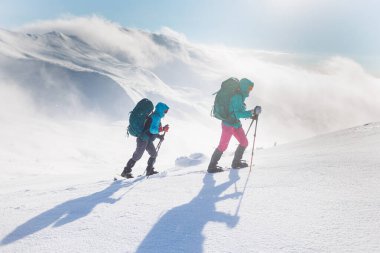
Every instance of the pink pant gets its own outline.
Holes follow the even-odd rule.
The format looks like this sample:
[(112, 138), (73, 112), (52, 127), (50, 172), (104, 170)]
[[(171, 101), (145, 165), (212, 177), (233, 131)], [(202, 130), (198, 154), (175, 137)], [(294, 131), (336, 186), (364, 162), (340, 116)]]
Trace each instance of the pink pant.
[(222, 123), (222, 132), (221, 137), (218, 148), (219, 151), (224, 152), (227, 148), (229, 143), (232, 136), (232, 135), (238, 140), (239, 144), (243, 147), (247, 147), (248, 145), (248, 140), (245, 135), (244, 131), (242, 127), (238, 128), (235, 128), (231, 126), (227, 126)]

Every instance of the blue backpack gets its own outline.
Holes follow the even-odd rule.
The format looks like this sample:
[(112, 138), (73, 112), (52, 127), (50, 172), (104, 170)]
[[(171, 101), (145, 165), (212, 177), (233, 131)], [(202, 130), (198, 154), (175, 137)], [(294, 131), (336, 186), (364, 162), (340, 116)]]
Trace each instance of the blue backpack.
[(144, 128), (146, 121), (153, 111), (154, 107), (153, 103), (149, 100), (149, 99), (145, 98), (138, 102), (134, 108), (130, 113), (128, 130), (127, 131), (128, 135), (131, 135), (135, 137), (140, 137), (144, 130)]

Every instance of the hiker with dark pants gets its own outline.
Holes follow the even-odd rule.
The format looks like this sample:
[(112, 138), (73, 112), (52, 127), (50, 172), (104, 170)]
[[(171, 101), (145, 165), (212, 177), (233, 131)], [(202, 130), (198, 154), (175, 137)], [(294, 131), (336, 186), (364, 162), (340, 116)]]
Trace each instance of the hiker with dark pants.
[[(164, 136), (159, 134), (161, 132), (168, 132), (169, 126), (167, 125), (162, 128), (161, 120), (165, 115), (168, 112), (169, 108), (166, 104), (160, 102), (156, 105), (155, 110), (151, 115), (149, 115), (150, 105), (153, 109), (153, 105), (148, 99), (144, 99), (138, 103), (135, 108), (131, 113), (130, 124), (128, 128), (128, 132), (132, 135), (137, 137), (136, 140), (137, 145), (135, 151), (125, 167), (120, 176), (128, 178), (133, 178), (132, 169), (135, 164), (142, 156), (145, 151), (146, 150), (150, 156), (147, 166), (146, 171), (146, 176), (152, 175), (158, 173), (153, 167), (157, 157), (157, 153), (156, 148), (153, 143), (156, 138), (163, 140)], [(135, 110), (137, 117), (147, 115), (147, 118), (141, 123), (138, 122), (136, 123), (131, 120)], [(149, 106), (145, 106), (146, 103)]]
[(217, 93), (215, 100), (213, 112), (215, 117), (222, 120), (221, 126), (222, 128), (222, 132), (219, 144), (213, 154), (207, 171), (210, 173), (214, 173), (223, 171), (223, 169), (217, 165), (223, 153), (227, 148), (231, 138), (233, 136), (238, 140), (239, 144), (235, 152), (231, 167), (234, 169), (238, 169), (248, 167), (248, 164), (244, 161), (242, 159), (244, 152), (248, 145), (248, 140), (242, 127), (240, 120), (242, 118), (250, 118), (254, 120), (257, 119), (257, 114), (255, 114), (255, 110), (246, 110), (245, 100), (254, 86), (253, 82), (245, 78), (239, 80), (235, 78), (230, 78), (222, 83), (222, 88)]

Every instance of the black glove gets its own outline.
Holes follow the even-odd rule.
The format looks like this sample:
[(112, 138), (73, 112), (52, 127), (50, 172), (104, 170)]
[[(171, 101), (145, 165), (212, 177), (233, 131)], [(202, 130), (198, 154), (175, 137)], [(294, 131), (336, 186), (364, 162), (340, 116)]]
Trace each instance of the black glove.
[(254, 113), (252, 114), (257, 115), (261, 114), (262, 109), (261, 106), (256, 106), (253, 111)]
[(259, 115), (252, 115), (251, 119), (253, 120), (257, 120), (258, 116)]

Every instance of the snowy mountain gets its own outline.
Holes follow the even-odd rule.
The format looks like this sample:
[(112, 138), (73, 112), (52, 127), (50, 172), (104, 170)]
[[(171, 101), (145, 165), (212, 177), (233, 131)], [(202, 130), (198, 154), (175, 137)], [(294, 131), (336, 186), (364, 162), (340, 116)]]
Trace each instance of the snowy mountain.
[[(13, 31), (0, 29), (0, 166), (1, 252), (158, 252), (227, 252), (379, 252), (378, 179), (380, 123), (363, 124), (380, 120), (379, 79), (370, 75), (356, 62), (339, 56), (321, 59), (294, 54), (225, 47), (221, 45), (205, 45), (189, 41), (186, 36), (167, 28), (154, 32), (126, 28), (98, 17), (72, 17), (30, 24)], [(248, 109), (260, 104), (263, 108), (258, 127), (254, 169), (251, 174), (246, 170), (225, 172), (214, 176), (204, 174), (209, 158), (219, 139), (221, 122), (209, 116), (213, 97), (221, 82), (231, 76), (251, 78), (256, 86), (247, 103)], [(160, 174), (151, 178), (112, 182), (113, 177), (119, 173), (135, 149), (135, 138), (125, 138), (128, 115), (137, 101), (144, 97), (167, 103), (171, 109), (162, 121), (171, 125), (155, 165)], [(228, 167), (236, 142), (232, 141), (221, 163)], [(146, 154), (132, 172), (137, 175), (144, 173), (147, 158)], [(243, 121), (245, 129), (250, 121)], [(251, 131), (249, 139), (251, 145), (253, 135)], [(244, 158), (249, 159), (248, 150)]]
[[(30, 172), (36, 171), (38, 184), (30, 185), (20, 182), (18, 177), (2, 179), (0, 199), (2, 215), (0, 235), (1, 239), (1, 252), (238, 252), (376, 252), (380, 250), (379, 235), (379, 180), (380, 123), (372, 123), (269, 149), (256, 151), (254, 161), (255, 165), (251, 173), (246, 169), (229, 171), (213, 175), (205, 173), (205, 164), (201, 154), (180, 158), (182, 166), (171, 166), (156, 176), (114, 182), (110, 173), (97, 171), (89, 174), (83, 169), (83, 176), (68, 176), (63, 172), (53, 180), (42, 181), (37, 166), (29, 167)], [(221, 164), (228, 164), (233, 157), (226, 155)]]
[[(183, 143), (174, 156), (187, 153), (193, 149), (192, 140), (212, 135), (216, 140), (219, 133), (207, 128), (211, 125), (217, 126), (219, 122), (210, 117), (211, 102), (203, 103), (198, 89), (183, 87), (174, 89), (162, 81), (149, 67), (158, 58), (163, 61), (163, 57), (171, 52), (174, 56), (180, 49), (175, 39), (167, 36), (122, 28), (112, 24), (107, 28), (116, 30), (117, 36), (124, 44), (124, 48), (119, 48), (110, 41), (104, 42), (105, 36), (91, 40), (89, 36), (75, 36), (75, 29), (66, 33), (56, 31), (43, 33), (29, 33), (0, 30), (0, 97), (5, 106), (0, 110), (1, 134), (2, 143), (0, 149), (7, 173), (14, 175), (23, 174), (28, 182), (29, 171), (24, 168), (44, 163), (41, 173), (58, 173), (62, 170), (72, 170), (66, 168), (68, 162), (73, 165), (75, 171), (78, 166), (88, 168), (102, 164), (103, 170), (121, 168), (132, 151), (135, 139), (129, 138), (125, 144), (125, 137), (128, 115), (137, 101), (144, 97), (148, 97), (154, 102), (162, 101), (168, 104), (171, 108), (166, 121), (174, 129), (167, 138), (166, 143)], [(192, 128), (199, 132), (198, 136), (190, 138), (188, 132)], [(144, 40), (148, 46), (136, 48), (136, 44), (141, 45)], [(164, 151), (169, 145), (165, 144), (163, 148)], [(194, 97), (199, 97), (198, 101), (194, 101)], [(212, 99), (211, 93), (207, 100)], [(202, 149), (210, 148), (205, 145)]]
[[(109, 52), (105, 49), (88, 44), (78, 37), (57, 32), (49, 32), (41, 35), (31, 34), (22, 34), (3, 30), (0, 34), (2, 40), (1, 51), (5, 57), (1, 62), (3, 76), (23, 86), (44, 109), (49, 108), (59, 107), (59, 111), (53, 110), (52, 113), (59, 113), (83, 109), (100, 113), (120, 120), (127, 118), (128, 113), (136, 102), (147, 96), (156, 101), (164, 99), (175, 108), (174, 112), (178, 112), (180, 107), (194, 110), (197, 105), (187, 103), (180, 93), (175, 91), (165, 84), (152, 72), (145, 68), (138, 65), (133, 55), (128, 55), (128, 52)], [(128, 33), (128, 30), (121, 30), (120, 33)]]
[(30, 97), (37, 110), (51, 116), (63, 115), (70, 118), (82, 118), (91, 114), (116, 120), (125, 120), (134, 103), (146, 95), (156, 102), (162, 100), (171, 106), (171, 119), (180, 120), (185, 127), (191, 120), (193, 125), (189, 129), (199, 129), (206, 137), (215, 131), (208, 130), (210, 125), (217, 127), (218, 122), (209, 117), (214, 92), (218, 89), (221, 82), (231, 76), (251, 78), (256, 83), (254, 92), (247, 102), (249, 109), (260, 103), (265, 113), (261, 116), (262, 131), (258, 146), (272, 146), (274, 142), (283, 143), (369, 122), (374, 122), (380, 120), (380, 107), (377, 96), (380, 91), (378, 78), (372, 76), (353, 60), (340, 57), (325, 58), (247, 49), (230, 48), (220, 45), (205, 45), (189, 41), (184, 35), (164, 27), (159, 33), (126, 28), (93, 15), (92, 17), (72, 17), (29, 24), (15, 31), (0, 30), (0, 82), (2, 86), (15, 85)]

